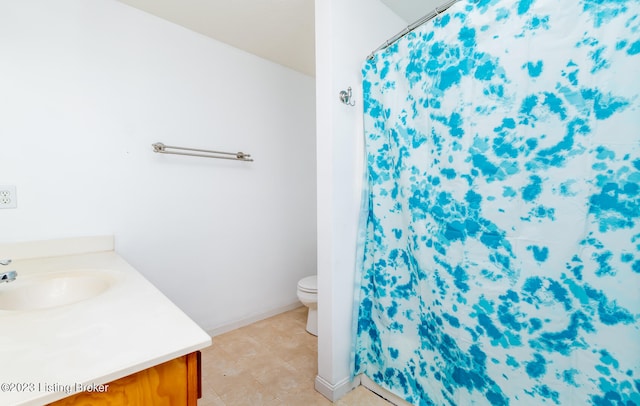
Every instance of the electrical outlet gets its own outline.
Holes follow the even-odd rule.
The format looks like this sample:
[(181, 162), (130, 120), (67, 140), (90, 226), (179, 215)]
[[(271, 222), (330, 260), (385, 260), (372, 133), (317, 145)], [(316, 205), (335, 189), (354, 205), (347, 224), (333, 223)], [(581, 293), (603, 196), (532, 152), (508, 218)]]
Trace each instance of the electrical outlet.
[(16, 186), (12, 185), (0, 185), (0, 209), (6, 209), (17, 208)]

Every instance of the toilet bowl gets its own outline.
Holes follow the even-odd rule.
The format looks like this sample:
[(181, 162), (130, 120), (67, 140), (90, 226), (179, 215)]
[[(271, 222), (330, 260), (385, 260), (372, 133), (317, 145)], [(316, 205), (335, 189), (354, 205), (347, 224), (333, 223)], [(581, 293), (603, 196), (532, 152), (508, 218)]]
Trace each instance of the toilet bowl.
[(297, 285), (297, 295), (299, 300), (308, 308), (308, 312), (306, 330), (311, 334), (317, 336), (317, 275), (313, 275), (301, 279)]

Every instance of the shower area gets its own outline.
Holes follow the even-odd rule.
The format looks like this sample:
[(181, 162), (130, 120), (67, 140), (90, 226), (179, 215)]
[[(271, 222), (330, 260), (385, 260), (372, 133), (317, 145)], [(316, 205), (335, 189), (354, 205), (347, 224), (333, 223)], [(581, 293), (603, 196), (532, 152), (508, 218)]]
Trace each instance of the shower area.
[(358, 230), (351, 358), (351, 376), (363, 374), (383, 388), (415, 405), (640, 405), (640, 0), (462, 0), (369, 57), (362, 68), (366, 175)]

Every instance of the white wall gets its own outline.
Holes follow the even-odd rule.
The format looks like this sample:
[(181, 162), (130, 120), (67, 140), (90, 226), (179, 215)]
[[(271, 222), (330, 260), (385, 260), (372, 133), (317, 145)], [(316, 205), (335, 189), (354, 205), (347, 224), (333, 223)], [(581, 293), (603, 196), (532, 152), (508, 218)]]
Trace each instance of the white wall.
[[(114, 233), (117, 250), (205, 329), (215, 329), (297, 303), (296, 282), (303, 276), (316, 273), (314, 79), (187, 30), (113, 0), (24, 0), (0, 2), (0, 183), (17, 185), (18, 209), (0, 211), (0, 242), (7, 242)], [(171, 145), (251, 153), (256, 162), (250, 163), (154, 154), (150, 144), (159, 141)]]
[[(317, 110), (318, 231), (319, 325), (319, 370), (315, 388), (331, 399), (337, 399), (351, 388), (349, 377), (356, 237), (363, 171), (363, 136), (362, 123), (361, 68), (368, 54), (382, 43), (405, 27), (406, 23), (377, 0), (316, 0), (316, 78)], [(339, 102), (338, 93), (349, 86), (353, 87), (356, 107), (349, 107)]]

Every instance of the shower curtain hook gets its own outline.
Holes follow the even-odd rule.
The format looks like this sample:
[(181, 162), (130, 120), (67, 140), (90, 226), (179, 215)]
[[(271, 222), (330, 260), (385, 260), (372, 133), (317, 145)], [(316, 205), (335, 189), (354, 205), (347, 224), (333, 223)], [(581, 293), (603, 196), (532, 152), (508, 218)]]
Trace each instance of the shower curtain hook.
[(347, 105), (351, 106), (355, 106), (355, 101), (352, 100), (352, 89), (353, 88), (349, 87), (348, 88), (345, 92), (345, 90), (340, 91), (339, 96), (341, 102)]

